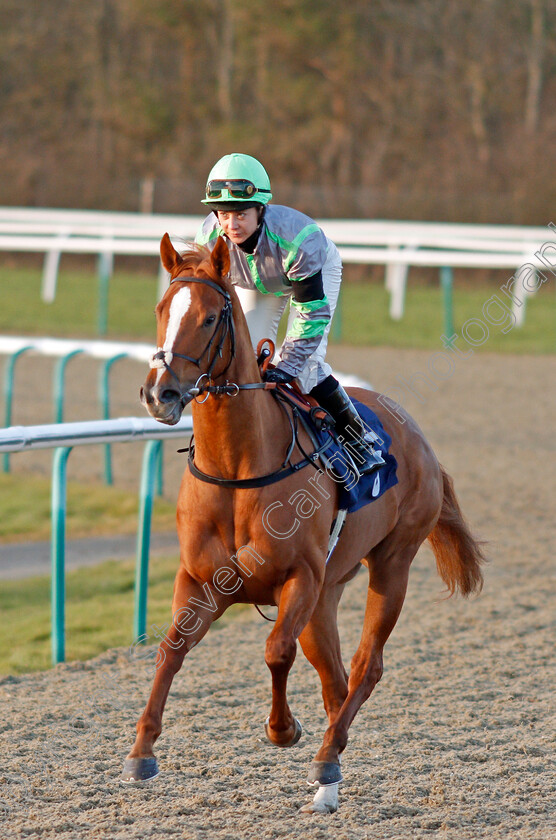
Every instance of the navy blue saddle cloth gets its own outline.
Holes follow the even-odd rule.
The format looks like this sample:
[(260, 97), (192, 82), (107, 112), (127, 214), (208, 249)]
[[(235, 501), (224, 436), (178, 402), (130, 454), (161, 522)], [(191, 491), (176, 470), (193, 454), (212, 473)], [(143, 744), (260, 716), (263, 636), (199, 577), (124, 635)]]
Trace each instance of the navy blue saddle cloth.
[[(339, 508), (352, 513), (382, 496), (388, 489), (398, 483), (397, 474), (397, 461), (389, 451), (392, 441), (376, 414), (369, 408), (360, 402), (352, 398), (353, 403), (364, 422), (367, 430), (375, 435), (374, 450), (384, 458), (385, 463), (371, 473), (357, 478), (349, 467), (343, 447), (334, 441), (324, 450), (326, 471), (340, 486)], [(327, 438), (331, 440), (329, 432), (315, 430), (315, 434), (320, 446), (325, 443)]]

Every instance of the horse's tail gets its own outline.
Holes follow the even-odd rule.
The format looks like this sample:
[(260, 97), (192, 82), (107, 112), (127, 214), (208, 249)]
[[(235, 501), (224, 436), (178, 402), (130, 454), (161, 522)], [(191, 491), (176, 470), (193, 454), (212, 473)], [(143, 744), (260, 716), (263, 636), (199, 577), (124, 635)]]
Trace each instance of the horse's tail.
[(435, 555), (438, 573), (447, 586), (451, 597), (457, 590), (464, 596), (481, 591), (483, 585), (482, 564), (487, 561), (481, 545), (474, 537), (463, 515), (456, 496), (451, 477), (440, 466), (443, 482), (443, 498), (441, 512), (436, 525), (428, 538)]

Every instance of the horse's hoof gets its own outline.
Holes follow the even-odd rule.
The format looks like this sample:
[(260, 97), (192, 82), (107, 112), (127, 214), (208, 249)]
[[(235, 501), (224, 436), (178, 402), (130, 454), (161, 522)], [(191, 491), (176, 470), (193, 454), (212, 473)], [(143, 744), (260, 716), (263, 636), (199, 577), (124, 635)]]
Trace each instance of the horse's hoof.
[(343, 781), (340, 764), (330, 762), (318, 761), (313, 760), (308, 775), (308, 784), (325, 786), (335, 784)]
[(283, 747), (290, 747), (296, 744), (300, 739), (303, 731), (302, 726), (298, 719), (294, 718), (295, 731), (293, 737), (288, 742), (282, 743), (278, 743), (273, 740), (270, 735), (269, 718), (267, 718), (264, 725), (267, 740), (274, 746)]
[(121, 776), (120, 781), (124, 783), (131, 783), (149, 780), (158, 776), (160, 772), (155, 757), (148, 757), (146, 758), (126, 758)]
[(312, 802), (305, 804), (299, 811), (299, 813), (308, 814), (331, 814), (338, 810), (338, 783), (324, 786), (320, 785)]

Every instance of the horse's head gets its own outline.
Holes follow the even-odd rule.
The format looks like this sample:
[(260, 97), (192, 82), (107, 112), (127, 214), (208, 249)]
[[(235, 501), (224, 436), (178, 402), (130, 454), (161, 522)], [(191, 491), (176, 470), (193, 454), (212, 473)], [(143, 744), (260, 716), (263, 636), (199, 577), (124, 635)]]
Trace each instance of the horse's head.
[(171, 279), (170, 286), (156, 307), (157, 329), (157, 351), (151, 359), (151, 369), (141, 392), (141, 399), (147, 410), (156, 419), (170, 425), (177, 423), (184, 408), (196, 394), (196, 384), (201, 377), (216, 379), (228, 369), (234, 354), (234, 329), (229, 282), (225, 279), (230, 267), (230, 259), (227, 244), (219, 237), (211, 253), (207, 248), (195, 247), (181, 255), (175, 249), (166, 233), (161, 242), (161, 260)]

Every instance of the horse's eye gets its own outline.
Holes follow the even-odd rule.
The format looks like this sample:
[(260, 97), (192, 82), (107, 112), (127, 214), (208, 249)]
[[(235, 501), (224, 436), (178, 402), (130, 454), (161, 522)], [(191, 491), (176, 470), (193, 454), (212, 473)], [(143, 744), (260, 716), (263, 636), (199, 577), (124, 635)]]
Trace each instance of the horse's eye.
[(204, 326), (209, 326), (215, 322), (216, 317), (214, 314), (207, 317), (204, 322)]

